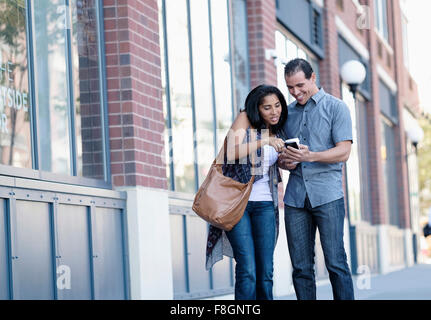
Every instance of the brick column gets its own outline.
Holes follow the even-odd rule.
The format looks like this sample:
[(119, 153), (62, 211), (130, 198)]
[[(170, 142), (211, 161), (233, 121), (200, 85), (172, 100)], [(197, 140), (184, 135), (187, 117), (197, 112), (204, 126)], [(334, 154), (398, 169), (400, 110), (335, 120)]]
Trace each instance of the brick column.
[(320, 82), (325, 91), (339, 98), (341, 97), (340, 86), (340, 80), (338, 62), (338, 35), (336, 27), (335, 19), (336, 5), (334, 0), (325, 0), (325, 5), (323, 9), (324, 42), (325, 46), (325, 59), (320, 62)]
[(162, 151), (164, 146), (163, 136), (164, 126), (164, 117), (163, 113), (159, 39), (158, 8), (157, 0), (104, 0), (104, 9), (106, 65), (108, 96), (111, 160), (112, 181), (115, 187), (124, 186), (141, 186), (153, 188), (167, 189), (166, 169), (163, 159), (164, 155)]
[[(369, 143), (368, 155), (369, 159), (369, 172), (371, 181), (370, 186), (370, 192), (372, 212), (372, 223), (377, 225), (382, 224), (387, 224), (390, 218), (386, 215), (384, 203), (384, 191), (383, 171), (381, 153), (381, 119), (379, 101), (379, 88), (378, 86), (379, 80), (376, 63), (378, 55), (377, 50), (377, 42), (376, 35), (374, 31), (374, 19), (370, 18), (370, 28), (367, 32), (369, 46), (370, 58), (371, 90), (372, 100), (367, 103), (368, 144)], [(368, 1), (367, 5), (370, 6), (370, 12), (374, 12), (374, 5), (373, 1)]]
[(404, 78), (409, 77), (404, 72), (402, 33), (401, 8), (398, 1), (393, 1), (391, 5), (392, 9), (393, 25), (394, 29), (392, 33), (394, 35), (393, 40), (395, 64), (394, 62), (396, 81), (398, 88), (398, 92), (396, 101), (399, 118), (399, 122), (395, 129), (395, 144), (396, 148), (398, 188), (398, 197), (399, 219), (400, 227), (404, 229), (409, 229), (411, 224), (410, 217), (409, 195), (408, 174), (406, 151), (405, 131), (403, 119), (403, 114), (404, 104), (403, 106), (404, 96), (406, 91)]
[(273, 59), (267, 60), (265, 58), (265, 49), (275, 49), (276, 14), (275, 1), (273, 0), (247, 0), (248, 33), (249, 39), (249, 51), (250, 67), (251, 89), (261, 84), (277, 85), (277, 74)]
[(163, 147), (164, 118), (162, 101), (161, 64), (159, 41), (158, 0), (104, 0), (105, 40), (111, 158), (112, 181), (116, 190), (126, 191), (127, 195), (126, 219), (128, 259), (131, 299), (173, 299), (173, 277), (170, 239), (169, 204)]

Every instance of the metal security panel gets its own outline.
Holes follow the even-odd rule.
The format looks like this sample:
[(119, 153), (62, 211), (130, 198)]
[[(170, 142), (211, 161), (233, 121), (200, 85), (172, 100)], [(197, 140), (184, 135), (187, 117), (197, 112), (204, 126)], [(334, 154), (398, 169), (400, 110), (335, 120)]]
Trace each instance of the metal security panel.
[(56, 250), (57, 264), (57, 280), (56, 282), (58, 299), (92, 299), (91, 257), (89, 227), (89, 207), (84, 206), (59, 204), (55, 208), (55, 216), (57, 240)]
[(91, 213), (93, 255), (94, 277), (94, 289), (95, 299), (126, 299), (125, 277), (124, 260), (125, 262), (124, 252), (122, 218), (123, 220), (122, 210), (97, 207), (92, 206)]
[(7, 215), (7, 208), (6, 206), (7, 200), (3, 199), (0, 199), (0, 300), (10, 299), (9, 288), (9, 260), (8, 249)]
[[(98, 190), (90, 190), (84, 194), (51, 192), (68, 190), (68, 186), (49, 184), (49, 191), (37, 189), (21, 188), (0, 186), (0, 299), (117, 299), (128, 299), (128, 291), (127, 274), (123, 234), (123, 216), (126, 201), (119, 197), (96, 197), (91, 195)], [(9, 181), (10, 186), (17, 183)], [(27, 185), (23, 179), (21, 185)], [(107, 195), (113, 195), (110, 190)], [(6, 182), (0, 177), (1, 182)]]
[(174, 296), (182, 295), (188, 293), (188, 285), (186, 253), (185, 244), (184, 216), (171, 214), (170, 217), (171, 243), (173, 275)]
[(13, 299), (55, 299), (54, 286), (54, 275), (52, 233), (51, 209), (49, 203), (30, 201), (23, 201), (13, 199), (11, 205), (11, 221), (12, 251)]
[[(208, 227), (206, 222), (200, 218), (195, 216), (186, 216), (187, 226), (187, 238), (189, 275), (190, 291), (194, 293), (203, 292), (209, 292), (211, 288), (210, 279), (210, 275), (208, 271), (206, 271), (205, 264), (206, 258), (207, 229)], [(227, 276), (229, 276), (228, 272)]]
[(213, 288), (214, 290), (223, 289), (229, 289), (233, 286), (232, 261), (234, 259), (224, 256), (223, 259), (215, 264), (212, 269)]

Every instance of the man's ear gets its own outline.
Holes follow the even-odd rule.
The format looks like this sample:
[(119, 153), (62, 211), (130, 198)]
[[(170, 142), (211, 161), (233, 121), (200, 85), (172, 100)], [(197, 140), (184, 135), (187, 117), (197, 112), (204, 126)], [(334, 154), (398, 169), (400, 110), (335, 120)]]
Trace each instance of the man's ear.
[(315, 72), (313, 72), (310, 79), (311, 79), (313, 83), (316, 83), (316, 76)]

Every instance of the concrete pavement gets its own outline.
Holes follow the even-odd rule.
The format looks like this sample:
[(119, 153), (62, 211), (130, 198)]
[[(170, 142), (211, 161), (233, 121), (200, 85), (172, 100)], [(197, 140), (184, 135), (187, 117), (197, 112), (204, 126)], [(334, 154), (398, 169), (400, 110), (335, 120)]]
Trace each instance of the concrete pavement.
[[(411, 267), (406, 268), (383, 275), (380, 274), (367, 276), (367, 275), (354, 276), (353, 281), (356, 300), (431, 300), (431, 264), (418, 264)], [(328, 280), (317, 286), (317, 300), (333, 300), (331, 285)], [(277, 297), (277, 299), (288, 300), (296, 300), (295, 293), (287, 296)]]

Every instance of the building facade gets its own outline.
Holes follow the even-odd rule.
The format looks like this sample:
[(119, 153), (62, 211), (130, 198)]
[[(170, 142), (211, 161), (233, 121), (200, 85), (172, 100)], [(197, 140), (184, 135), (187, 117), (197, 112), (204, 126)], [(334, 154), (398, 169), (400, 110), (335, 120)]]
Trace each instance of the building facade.
[[(318, 76), (318, 83), (329, 93), (344, 100), (351, 110), (354, 140), (351, 156), (345, 167), (344, 184), (346, 197), (345, 242), (352, 273), (385, 273), (415, 264), (419, 225), (417, 161), (409, 132), (418, 126), (416, 119), (420, 113), (416, 84), (409, 73), (406, 33), (408, 19), (403, 1), (369, 0), (60, 0), (54, 1), (0, 0), (0, 156), (0, 284), (0, 297), (4, 299), (170, 299), (201, 298), (233, 294), (234, 260), (226, 257), (209, 271), (205, 271), (205, 250), (208, 225), (191, 211), (193, 197), (203, 180), (229, 128), (251, 88), (264, 83), (278, 86), (291, 102), (283, 77), (284, 63), (295, 57), (307, 58)], [(275, 256), (275, 296), (292, 293), (291, 269), (282, 222)], [(361, 61), (368, 73), (355, 96), (339, 75), (343, 64), (351, 59)], [(319, 280), (328, 277), (317, 236), (316, 247), (316, 273)], [(289, 173), (284, 172), (279, 194), (281, 198)]]

